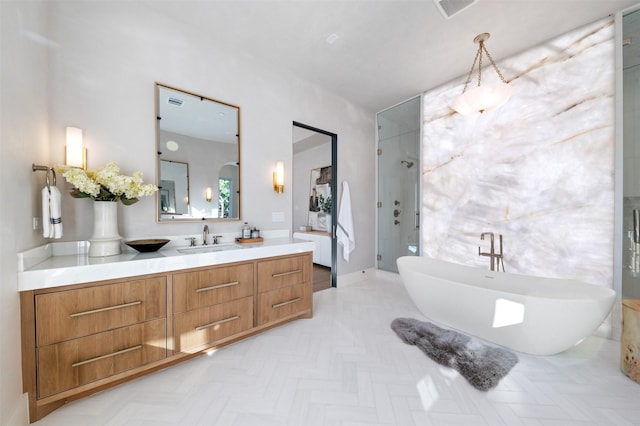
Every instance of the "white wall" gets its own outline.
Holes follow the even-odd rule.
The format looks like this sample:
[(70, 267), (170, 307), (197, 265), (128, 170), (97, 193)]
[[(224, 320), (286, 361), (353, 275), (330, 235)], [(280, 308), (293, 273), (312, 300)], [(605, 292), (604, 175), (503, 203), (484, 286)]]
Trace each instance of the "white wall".
[[(241, 106), (242, 218), (263, 229), (291, 229), (292, 219), (292, 191), (279, 195), (272, 190), (272, 173), (276, 160), (283, 160), (288, 171), (292, 166), (292, 121), (297, 121), (338, 134), (338, 179), (350, 182), (358, 243), (349, 263), (338, 260), (339, 276), (374, 266), (374, 159), (374, 113), (269, 65), (256, 62), (238, 52), (229, 53), (217, 47), (218, 40), (202, 40), (196, 30), (158, 16), (138, 2), (1, 1), (1, 98), (2, 206), (0, 210), (2, 274), (0, 305), (2, 324), (0, 342), (0, 424), (24, 424), (27, 408), (18, 402), (21, 395), (19, 316), (16, 262), (16, 252), (45, 243), (31, 228), (31, 217), (40, 215), (39, 192), (45, 176), (31, 172), (31, 163), (54, 164), (63, 163), (65, 126), (77, 126), (84, 130), (89, 169), (99, 167), (116, 160), (125, 174), (140, 170), (148, 181), (155, 180), (155, 129), (154, 82), (159, 82)], [(125, 237), (200, 234), (203, 224), (156, 224), (154, 197), (147, 197), (131, 207), (120, 206), (120, 233)], [(64, 240), (84, 240), (90, 236), (92, 225), (90, 202), (65, 196), (63, 208)], [(212, 232), (240, 231), (240, 222), (214, 224)], [(284, 212), (285, 222), (273, 223), (271, 212)], [(291, 188), (291, 176), (287, 172), (286, 188)], [(60, 177), (58, 185), (64, 192), (65, 185)]]
[(26, 403), (21, 403), (22, 391), (21, 369), (19, 304), (17, 288), (17, 262), (16, 253), (22, 249), (40, 244), (42, 240), (38, 233), (31, 230), (31, 215), (40, 209), (39, 194), (44, 181), (44, 172), (32, 173), (31, 164), (48, 164), (49, 159), (48, 132), (48, 109), (47, 50), (51, 48), (46, 38), (46, 8), (42, 3), (2, 1), (0, 5), (0, 62), (2, 71), (0, 75), (0, 171), (0, 201), (0, 260), (1, 264), (0, 297), (0, 409), (0, 425), (21, 425), (27, 423)]
[[(339, 275), (373, 266), (374, 168), (374, 114), (293, 76), (245, 57), (239, 51), (230, 54), (217, 46), (218, 40), (205, 40), (192, 28), (156, 15), (138, 2), (56, 2), (52, 7), (51, 36), (59, 45), (51, 59), (51, 97), (55, 100), (51, 109), (51, 163), (62, 162), (65, 126), (74, 125), (84, 129), (90, 168), (98, 167), (109, 161), (118, 161), (123, 172), (141, 170), (149, 180), (155, 176), (155, 133), (154, 82), (159, 82), (239, 106), (241, 111), (241, 145), (242, 219), (261, 229), (292, 229), (291, 190), (279, 195), (272, 190), (272, 171), (277, 160), (283, 160), (288, 171), (292, 166), (292, 121), (298, 121), (339, 134), (339, 178), (352, 181), (355, 205), (361, 206), (357, 214), (365, 219), (359, 223), (356, 232), (362, 239), (350, 263), (338, 265)], [(124, 238), (200, 233), (202, 224), (155, 224), (154, 213), (155, 199), (149, 196), (133, 206), (120, 206), (120, 231)], [(63, 207), (66, 239), (87, 239), (91, 231), (91, 213), (88, 201), (68, 198)], [(240, 231), (240, 222), (214, 224), (212, 232)], [(284, 212), (285, 222), (272, 222), (272, 212)], [(286, 187), (291, 188), (291, 174), (287, 173)], [(349, 164), (357, 162), (359, 168)]]

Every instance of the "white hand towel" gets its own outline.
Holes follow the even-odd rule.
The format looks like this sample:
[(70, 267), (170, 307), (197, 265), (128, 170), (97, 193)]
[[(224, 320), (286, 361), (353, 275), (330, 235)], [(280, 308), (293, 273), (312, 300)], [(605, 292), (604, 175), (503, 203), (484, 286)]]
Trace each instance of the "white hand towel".
[(345, 261), (349, 262), (349, 255), (355, 248), (355, 239), (353, 222), (349, 187), (346, 181), (343, 181), (342, 195), (340, 204), (340, 208), (338, 217), (337, 238), (338, 243), (343, 246), (343, 257)]
[(57, 187), (53, 186), (47, 187), (45, 186), (42, 191), (42, 215), (43, 237), (46, 238), (53, 238), (58, 239), (63, 237), (63, 231), (61, 213), (61, 194)]

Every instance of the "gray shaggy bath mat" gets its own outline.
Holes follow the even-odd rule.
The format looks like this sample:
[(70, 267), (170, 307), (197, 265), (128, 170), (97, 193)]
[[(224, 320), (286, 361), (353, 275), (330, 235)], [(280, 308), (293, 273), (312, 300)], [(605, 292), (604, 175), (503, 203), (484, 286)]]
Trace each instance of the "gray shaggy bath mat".
[(455, 331), (441, 328), (431, 323), (409, 318), (397, 318), (391, 323), (391, 327), (404, 342), (418, 347), (433, 360), (442, 365), (456, 369), (463, 376), (476, 388), (482, 391), (487, 391), (496, 386), (518, 361), (517, 356), (512, 352), (504, 348), (495, 347), (486, 345), (471, 337)]

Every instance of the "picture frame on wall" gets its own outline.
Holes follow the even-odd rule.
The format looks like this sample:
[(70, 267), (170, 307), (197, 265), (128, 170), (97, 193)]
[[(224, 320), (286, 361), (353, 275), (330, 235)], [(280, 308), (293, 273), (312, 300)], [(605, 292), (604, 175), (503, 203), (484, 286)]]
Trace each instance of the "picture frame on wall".
[(308, 225), (312, 230), (330, 232), (331, 230), (331, 213), (333, 205), (331, 183), (331, 165), (323, 167), (312, 169), (310, 173), (310, 185), (308, 215)]

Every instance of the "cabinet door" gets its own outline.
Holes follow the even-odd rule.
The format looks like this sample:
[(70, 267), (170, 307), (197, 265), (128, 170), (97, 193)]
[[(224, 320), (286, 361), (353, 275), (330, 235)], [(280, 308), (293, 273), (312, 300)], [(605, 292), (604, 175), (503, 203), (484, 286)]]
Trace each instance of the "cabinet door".
[(262, 325), (274, 321), (311, 309), (312, 305), (312, 288), (310, 283), (304, 283), (265, 292), (259, 294), (258, 313), (258, 325)]
[(258, 291), (263, 292), (277, 289), (305, 282), (309, 282), (311, 278), (312, 262), (311, 253), (303, 255), (294, 256), (258, 262)]
[(297, 232), (293, 234), (294, 238), (315, 242), (315, 247), (313, 253), (313, 263), (329, 267), (331, 267), (331, 234), (324, 232), (315, 231), (311, 232)]
[(175, 274), (173, 276), (173, 312), (178, 313), (213, 305), (253, 295), (254, 289), (254, 271), (253, 263), (213, 268), (204, 270)]
[(174, 315), (174, 329), (175, 351), (180, 352), (187, 352), (198, 349), (206, 345), (210, 345), (222, 339), (252, 328), (253, 324), (253, 296), (231, 301)]
[(41, 346), (109, 330), (166, 316), (166, 276), (144, 279), (105, 285), (38, 295), (35, 297), (37, 346)]
[(37, 349), (37, 379), (38, 397), (42, 398), (104, 378), (166, 357), (166, 318), (151, 321), (42, 347)]

